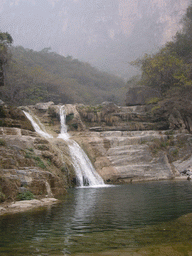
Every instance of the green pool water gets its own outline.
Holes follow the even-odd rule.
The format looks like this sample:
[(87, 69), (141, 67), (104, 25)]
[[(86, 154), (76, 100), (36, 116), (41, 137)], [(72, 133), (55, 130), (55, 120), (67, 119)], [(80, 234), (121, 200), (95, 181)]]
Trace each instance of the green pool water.
[(192, 186), (191, 181), (163, 181), (161, 182), (155, 182), (143, 183), (97, 188), (78, 188), (70, 189), (65, 197), (61, 198), (61, 203), (55, 206), (49, 207), (42, 210), (4, 216), (0, 217), (0, 255), (4, 256), (33, 255), (43, 256), (47, 255), (94, 255), (92, 256), (104, 255), (192, 255), (192, 220)]

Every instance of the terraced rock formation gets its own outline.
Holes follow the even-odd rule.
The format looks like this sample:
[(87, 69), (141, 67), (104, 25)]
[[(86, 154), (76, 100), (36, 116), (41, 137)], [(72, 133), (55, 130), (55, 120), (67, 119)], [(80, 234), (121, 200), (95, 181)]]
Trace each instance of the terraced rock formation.
[[(107, 183), (120, 183), (155, 180), (180, 178), (182, 173), (185, 169), (192, 170), (192, 136), (182, 128), (176, 131), (172, 130), (168, 130), (164, 131), (162, 128), (168, 125), (164, 120), (154, 121), (153, 117), (148, 114), (147, 110), (148, 106), (142, 106), (120, 107), (110, 103), (105, 103), (95, 107), (80, 105), (73, 105), (69, 104), (65, 105), (66, 115), (66, 120), (71, 138), (79, 143), (89, 157), (95, 168), (105, 181)], [(25, 111), (29, 111), (41, 121), (46, 131), (54, 137), (52, 138), (43, 138), (36, 133), (30, 123), (26, 118), (21, 110), (14, 110), (14, 113), (20, 113), (14, 116), (13, 111), (6, 106), (1, 106), (0, 117), (1, 124), (5, 124), (0, 129), (0, 200), (15, 200), (19, 194), (31, 191), (37, 198), (46, 196), (50, 197), (65, 193), (67, 187), (74, 185), (75, 174), (67, 143), (57, 137), (60, 132), (60, 117), (59, 115), (60, 105), (54, 105), (53, 102), (37, 104), (33, 106), (24, 107)], [(13, 127), (16, 122), (17, 128)]]
[(170, 179), (181, 175), (170, 160), (166, 151), (159, 149), (155, 153), (152, 149), (155, 140), (165, 144), (168, 136), (164, 132), (152, 131), (137, 131), (125, 132), (117, 131), (115, 132), (87, 133), (86, 135), (76, 134), (75, 139), (85, 148), (92, 159), (97, 170), (104, 179), (109, 182), (128, 182), (152, 180)]

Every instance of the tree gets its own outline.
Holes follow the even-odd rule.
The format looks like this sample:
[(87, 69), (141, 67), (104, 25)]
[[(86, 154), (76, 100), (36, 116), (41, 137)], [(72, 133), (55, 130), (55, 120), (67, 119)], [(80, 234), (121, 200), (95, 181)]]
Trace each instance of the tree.
[(142, 68), (142, 83), (145, 85), (155, 88), (159, 93), (161, 97), (171, 89), (175, 89), (175, 88), (184, 86), (190, 82), (189, 73), (190, 75), (190, 66), (186, 63), (184, 63), (183, 59), (178, 57), (176, 53), (170, 53), (166, 46), (158, 53), (152, 56), (148, 55), (147, 55), (141, 60), (142, 65), (141, 70)]
[(13, 40), (10, 34), (6, 32), (7, 33), (4, 33), (0, 31), (0, 86), (2, 86), (4, 85), (5, 69), (5, 64), (7, 63), (9, 55), (8, 52), (8, 47), (12, 44)]
[(151, 55), (146, 55), (141, 59), (135, 61), (132, 64), (140, 66), (142, 73), (140, 84), (142, 84), (154, 88), (159, 94), (160, 100), (159, 98), (158, 105), (153, 112), (154, 116), (160, 118), (164, 116), (169, 120), (171, 116), (174, 116), (177, 112), (183, 120), (188, 131), (192, 130), (191, 120), (192, 120), (192, 48), (192, 4), (187, 9), (186, 13), (182, 21), (183, 22), (183, 26), (182, 30), (178, 32), (173, 39), (173, 41), (169, 42), (161, 49), (155, 54)]

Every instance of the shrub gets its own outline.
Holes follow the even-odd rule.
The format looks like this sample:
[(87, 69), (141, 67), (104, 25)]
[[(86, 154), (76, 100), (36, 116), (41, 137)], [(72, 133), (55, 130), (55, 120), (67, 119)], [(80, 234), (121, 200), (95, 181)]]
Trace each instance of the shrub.
[(31, 153), (26, 152), (25, 157), (26, 158), (32, 158), (32, 157)]
[(27, 149), (31, 152), (34, 152), (33, 148), (29, 148)]
[(48, 150), (49, 150), (49, 147), (47, 145), (41, 144), (43, 145), (38, 145), (37, 148), (39, 150), (43, 150), (41, 151)]
[(41, 160), (37, 162), (37, 166), (43, 169), (47, 168), (46, 167), (42, 160)]
[(6, 142), (2, 139), (0, 139), (0, 146), (5, 146), (6, 144)]
[(178, 155), (179, 151), (178, 149), (174, 149), (171, 153), (171, 155), (176, 157)]
[(159, 109), (160, 109), (160, 108), (159, 104), (158, 106), (154, 106), (151, 110), (151, 113), (153, 113)]
[(25, 191), (27, 192), (20, 193), (17, 195), (17, 199), (20, 200), (32, 200), (34, 197), (33, 193), (29, 191)]
[(72, 113), (66, 116), (66, 122), (67, 122), (71, 121), (74, 117), (74, 114)]
[(48, 159), (47, 162), (47, 163), (50, 167), (51, 163), (51, 159)]
[(153, 97), (155, 98), (151, 98), (151, 99), (147, 101), (147, 104), (153, 104), (158, 103), (161, 99), (157, 97)]

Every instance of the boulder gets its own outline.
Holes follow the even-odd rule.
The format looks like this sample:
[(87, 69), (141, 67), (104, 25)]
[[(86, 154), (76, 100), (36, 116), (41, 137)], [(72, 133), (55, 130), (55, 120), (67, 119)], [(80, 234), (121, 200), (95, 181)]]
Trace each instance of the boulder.
[(36, 109), (43, 111), (47, 111), (50, 106), (55, 104), (51, 101), (50, 102), (44, 103), (37, 103), (35, 106)]

